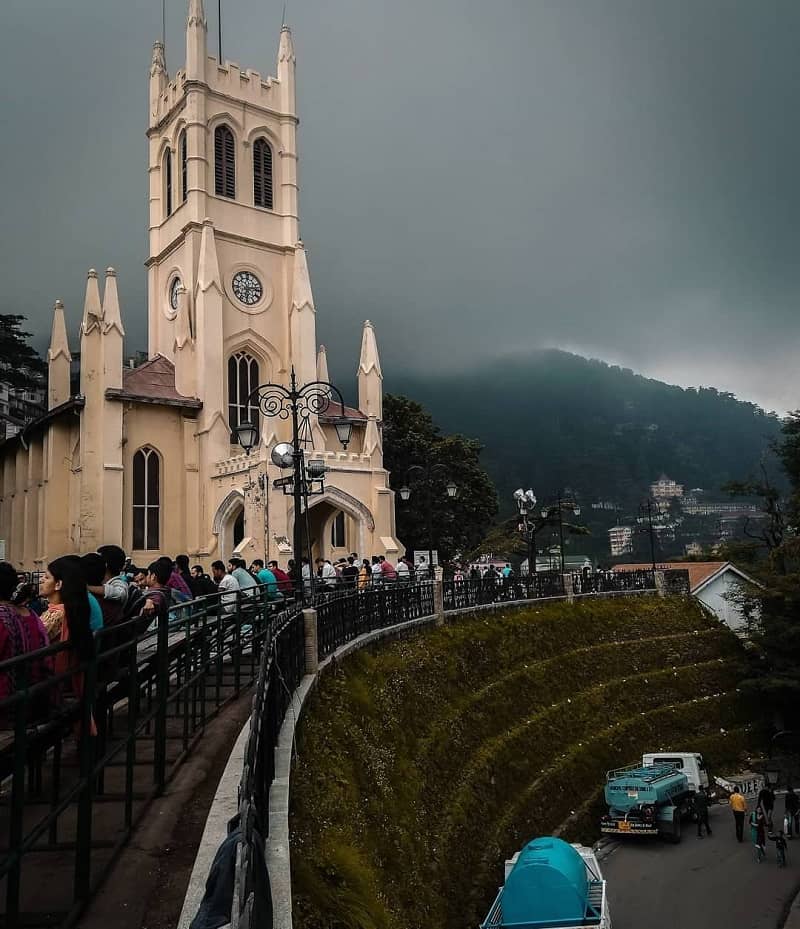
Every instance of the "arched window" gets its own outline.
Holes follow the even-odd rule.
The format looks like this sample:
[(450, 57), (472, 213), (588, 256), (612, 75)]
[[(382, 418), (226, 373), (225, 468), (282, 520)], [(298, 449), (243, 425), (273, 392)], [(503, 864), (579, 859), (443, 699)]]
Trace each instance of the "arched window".
[(259, 366), (257, 360), (245, 352), (238, 352), (229, 359), (228, 370), (229, 424), (231, 431), (231, 443), (237, 442), (236, 428), (243, 422), (251, 422), (258, 427), (259, 421), (259, 414), (257, 405), (248, 406), (247, 400), (252, 391), (259, 385)]
[(235, 150), (233, 133), (227, 125), (216, 126), (214, 137), (215, 165), (215, 193), (220, 196), (235, 198)]
[(273, 208), (272, 149), (266, 139), (258, 137), (253, 146), (253, 171), (254, 205), (272, 210)]
[(186, 202), (188, 194), (188, 168), (187, 145), (187, 137), (186, 130), (183, 130), (180, 136), (179, 143), (179, 153), (181, 168), (181, 202)]
[(168, 218), (172, 212), (172, 154), (170, 148), (167, 148), (164, 155), (165, 203), (165, 214)]
[(334, 548), (344, 548), (346, 543), (345, 536), (345, 514), (341, 510), (336, 516), (331, 525), (331, 546)]
[(146, 446), (137, 451), (133, 458), (133, 550), (159, 550), (160, 496), (160, 463), (158, 454), (153, 448)]

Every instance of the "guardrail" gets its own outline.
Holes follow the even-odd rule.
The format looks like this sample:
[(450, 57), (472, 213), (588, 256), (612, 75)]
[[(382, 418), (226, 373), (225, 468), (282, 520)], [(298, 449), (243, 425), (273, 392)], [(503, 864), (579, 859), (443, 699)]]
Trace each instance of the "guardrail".
[[(354, 591), (334, 598), (320, 598), (316, 605), (316, 636), (318, 661), (331, 656), (337, 649), (365, 633), (425, 617), (433, 617), (437, 610), (436, 586), (442, 584), (438, 597), (442, 613), (518, 601), (621, 593), (656, 593), (657, 578), (653, 571), (624, 573), (602, 572), (563, 576), (555, 572), (541, 572), (533, 577), (487, 578), (413, 584), (396, 584)], [(257, 688), (239, 791), (239, 832), (231, 923), (233, 929), (260, 929), (273, 924), (270, 889), (261, 852), (269, 833), (269, 791), (275, 772), (275, 745), (294, 689), (284, 668), (287, 654), (279, 652), (280, 633), (265, 653)], [(289, 626), (297, 657), (291, 664), (291, 680), (297, 684), (301, 680), (304, 648), (302, 613), (295, 616), (298, 625)], [(272, 696), (283, 689), (280, 700)]]
[[(93, 657), (77, 664), (67, 643), (0, 663), (0, 675), (11, 681), (10, 695), (0, 701), (0, 835), (0, 903), (4, 926), (73, 926), (134, 829), (219, 710), (255, 683), (250, 727), (239, 790), (239, 832), (232, 920), (234, 928), (251, 929), (271, 924), (271, 898), (261, 851), (269, 830), (269, 793), (275, 770), (277, 741), (286, 712), (307, 668), (310, 653), (300, 604), (270, 601), (267, 588), (255, 588), (250, 598), (243, 592), (212, 595), (172, 608), (168, 620), (153, 627), (141, 617), (96, 633)], [(451, 611), (516, 601), (608, 592), (646, 592), (656, 589), (652, 571), (637, 575), (583, 575), (579, 578), (549, 573), (532, 577), (381, 585), (364, 590), (321, 591), (313, 598), (315, 631), (312, 650), (315, 664), (362, 634)], [(71, 700), (64, 697), (67, 681), (82, 681), (82, 690), (94, 699)]]

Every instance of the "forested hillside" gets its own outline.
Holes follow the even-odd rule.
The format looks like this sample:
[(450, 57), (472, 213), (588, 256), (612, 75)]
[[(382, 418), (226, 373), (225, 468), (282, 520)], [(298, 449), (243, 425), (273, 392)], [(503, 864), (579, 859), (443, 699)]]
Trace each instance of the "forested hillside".
[(575, 490), (584, 502), (607, 498), (629, 507), (646, 493), (648, 484), (663, 472), (690, 488), (701, 487), (714, 494), (726, 482), (754, 471), (764, 450), (779, 433), (780, 421), (756, 406), (711, 388), (685, 389), (640, 376), (634, 372), (560, 351), (548, 350), (523, 358), (499, 361), (454, 375), (423, 378), (400, 375), (387, 380), (387, 390), (414, 398), (427, 408), (444, 432), (459, 432), (479, 440), (486, 447), (481, 457), (498, 487), (502, 512), (509, 513), (513, 488), (532, 486), (541, 498), (566, 486)]

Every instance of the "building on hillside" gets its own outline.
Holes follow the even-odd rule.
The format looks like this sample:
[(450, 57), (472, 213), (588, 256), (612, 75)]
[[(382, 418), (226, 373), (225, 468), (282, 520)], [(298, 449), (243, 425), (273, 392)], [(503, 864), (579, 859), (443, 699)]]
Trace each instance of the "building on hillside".
[(681, 508), (682, 512), (688, 515), (694, 515), (705, 516), (709, 515), (732, 516), (753, 516), (759, 514), (760, 510), (756, 504), (739, 502), (707, 502), (689, 498), (682, 500)]
[[(578, 572), (586, 570), (594, 571), (595, 567), (593, 560), (589, 556), (577, 554), (570, 554), (565, 556), (564, 565), (566, 572)], [(549, 553), (538, 554), (536, 558), (536, 567), (537, 573), (555, 571), (560, 571), (560, 556), (557, 550)], [(522, 561), (519, 572), (523, 575), (528, 575), (528, 558)]]
[[(154, 43), (149, 80), (149, 157), (148, 360), (131, 368), (123, 363), (123, 319), (114, 269), (106, 271), (103, 295), (96, 271), (89, 271), (79, 340), (80, 366), (78, 391), (71, 389), (72, 356), (61, 302), (55, 304), (50, 345), (47, 412), (0, 448), (0, 539), (7, 542), (7, 557), (20, 567), (36, 568), (60, 553), (93, 551), (102, 543), (118, 543), (140, 564), (160, 554), (185, 552), (195, 559), (266, 556), (287, 560), (294, 519), (292, 500), (272, 485), (283, 473), (270, 461), (271, 448), (292, 438), (289, 420), (264, 417), (246, 399), (255, 386), (268, 382), (286, 385), (293, 370), (300, 385), (328, 378), (326, 350), (316, 344), (315, 309), (305, 249), (299, 235), (295, 54), (290, 29), (281, 28), (275, 77), (209, 57), (203, 0), (188, 0), (185, 67), (169, 77), (161, 42)], [(311, 497), (306, 523), (315, 556), (384, 553), (397, 557), (393, 496), (382, 460), (382, 375), (374, 327), (367, 321), (363, 327), (358, 368), (358, 407), (344, 410), (354, 432), (346, 451), (337, 440), (333, 408), (305, 419), (306, 452), (327, 466), (324, 495)], [(248, 458), (237, 444), (234, 430), (245, 420), (255, 422), (262, 441)]]
[(684, 492), (684, 487), (662, 473), (659, 479), (650, 485), (650, 496), (656, 500), (663, 501), (682, 497)]
[(687, 557), (694, 557), (702, 555), (703, 551), (702, 545), (696, 541), (692, 541), (685, 545), (684, 551)]
[[(730, 562), (670, 562), (657, 565), (658, 569), (671, 570), (689, 570), (690, 593), (694, 596), (735, 632), (743, 632), (746, 627), (746, 617), (737, 596), (748, 586), (759, 586), (758, 582)], [(643, 564), (616, 565), (612, 570), (617, 571), (646, 570), (652, 566)]]
[(46, 388), (44, 383), (33, 385), (26, 389), (16, 388), (6, 381), (0, 381), (0, 440), (9, 439), (21, 432), (28, 424), (45, 412), (46, 408)]
[(610, 549), (612, 557), (617, 557), (622, 555), (631, 553), (633, 550), (633, 536), (634, 532), (633, 527), (616, 525), (608, 530)]

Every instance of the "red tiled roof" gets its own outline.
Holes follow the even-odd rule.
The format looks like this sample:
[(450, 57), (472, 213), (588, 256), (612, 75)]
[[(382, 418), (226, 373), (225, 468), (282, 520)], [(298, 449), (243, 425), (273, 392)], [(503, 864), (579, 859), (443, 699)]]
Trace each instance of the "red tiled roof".
[[(729, 562), (719, 561), (715, 562), (684, 562), (658, 563), (656, 568), (670, 570), (685, 570), (689, 571), (690, 590), (693, 591), (728, 564)], [(639, 571), (651, 569), (652, 565), (648, 564), (621, 564), (613, 567), (612, 571)]]
[(153, 403), (161, 402), (170, 405), (178, 405), (198, 409), (203, 405), (199, 399), (184, 396), (178, 393), (175, 386), (175, 369), (173, 363), (161, 355), (157, 355), (138, 367), (123, 369), (123, 386), (121, 390), (109, 389), (107, 396)]
[[(324, 423), (332, 423), (339, 419), (341, 414), (341, 409), (336, 402), (330, 404), (328, 410), (319, 417), (320, 421)], [(363, 421), (367, 419), (366, 415), (360, 410), (344, 405), (344, 416), (349, 419)]]

